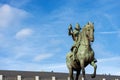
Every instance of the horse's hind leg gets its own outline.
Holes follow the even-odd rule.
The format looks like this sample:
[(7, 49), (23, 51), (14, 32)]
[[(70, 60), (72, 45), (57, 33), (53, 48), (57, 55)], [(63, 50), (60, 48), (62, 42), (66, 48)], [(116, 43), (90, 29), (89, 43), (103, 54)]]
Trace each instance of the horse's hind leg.
[(73, 73), (73, 69), (71, 68), (69, 68), (69, 74), (70, 80), (74, 80)]
[(80, 74), (80, 70), (77, 70), (76, 76), (75, 80), (78, 80)]
[(93, 78), (95, 78), (96, 74), (97, 65), (96, 65), (94, 61), (92, 61), (91, 64), (94, 68), (94, 73), (90, 76)]

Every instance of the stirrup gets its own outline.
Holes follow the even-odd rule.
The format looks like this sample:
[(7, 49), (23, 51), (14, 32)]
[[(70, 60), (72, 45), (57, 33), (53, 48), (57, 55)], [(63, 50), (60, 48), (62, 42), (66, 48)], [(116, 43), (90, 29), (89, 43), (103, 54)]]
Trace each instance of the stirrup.
[(95, 59), (94, 62), (95, 63), (98, 61)]

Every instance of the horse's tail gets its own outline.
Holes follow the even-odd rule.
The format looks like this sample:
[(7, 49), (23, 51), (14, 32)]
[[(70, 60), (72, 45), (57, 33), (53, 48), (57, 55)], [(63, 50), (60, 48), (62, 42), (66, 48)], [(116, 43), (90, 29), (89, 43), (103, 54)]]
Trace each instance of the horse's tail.
[(66, 61), (67, 67), (70, 67), (72, 54), (71, 52), (68, 52), (66, 56)]

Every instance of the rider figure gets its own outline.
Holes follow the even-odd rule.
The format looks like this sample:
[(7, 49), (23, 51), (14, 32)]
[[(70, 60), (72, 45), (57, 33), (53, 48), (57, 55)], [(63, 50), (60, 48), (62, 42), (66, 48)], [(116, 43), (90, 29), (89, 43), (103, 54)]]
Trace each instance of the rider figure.
[(73, 31), (71, 23), (68, 29), (69, 31), (69, 35), (72, 35), (72, 40), (73, 38), (74, 43), (71, 48), (71, 50), (73, 53), (73, 59), (75, 62), (76, 58), (76, 54), (78, 50), (78, 48), (80, 45), (80, 40), (81, 36), (80, 35), (80, 31), (81, 29), (79, 24), (77, 22), (75, 29)]

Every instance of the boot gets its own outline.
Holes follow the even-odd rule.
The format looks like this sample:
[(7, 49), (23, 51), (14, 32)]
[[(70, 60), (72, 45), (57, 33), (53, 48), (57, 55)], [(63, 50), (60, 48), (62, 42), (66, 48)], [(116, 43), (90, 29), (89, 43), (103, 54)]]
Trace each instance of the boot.
[(76, 61), (76, 57), (77, 49), (75, 47), (73, 50), (73, 61)]
[(94, 59), (94, 63), (98, 62), (97, 61), (95, 57)]

